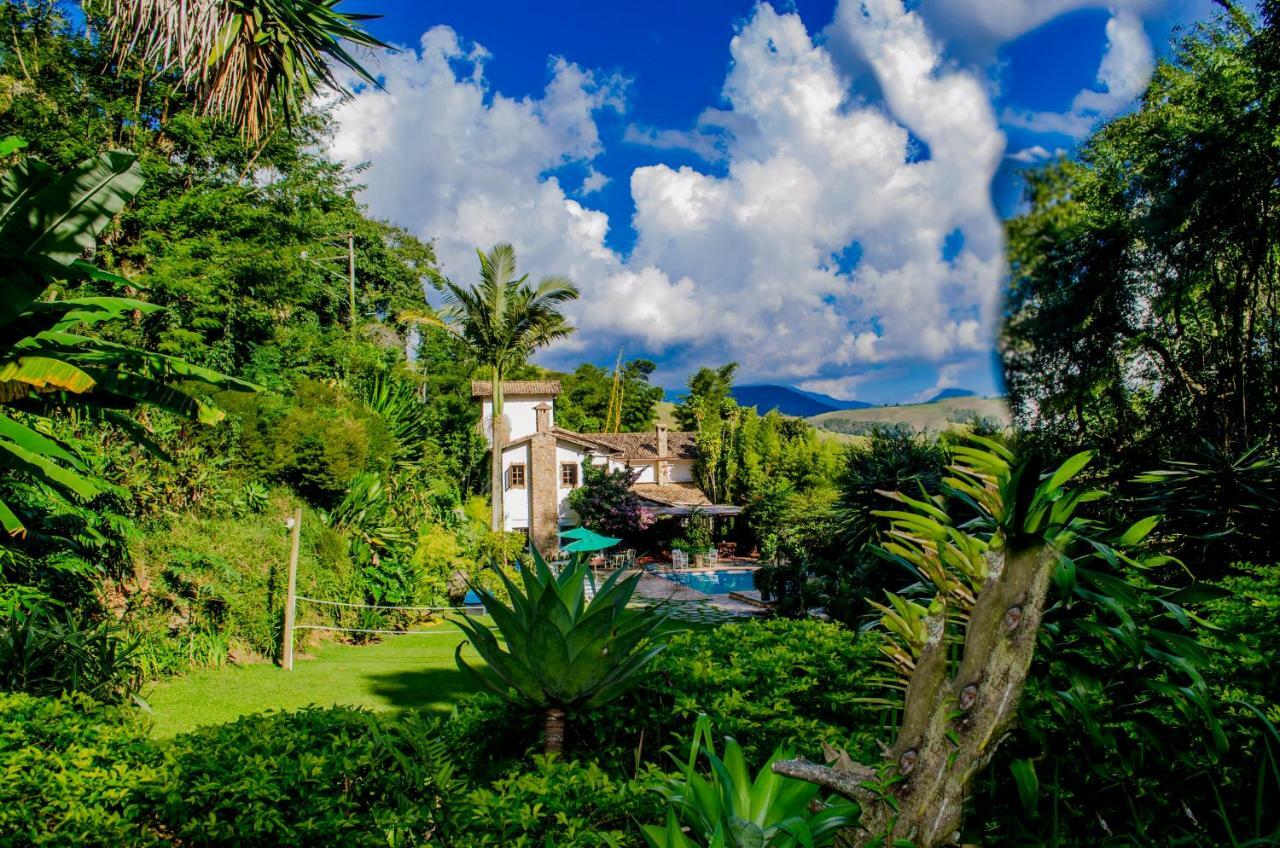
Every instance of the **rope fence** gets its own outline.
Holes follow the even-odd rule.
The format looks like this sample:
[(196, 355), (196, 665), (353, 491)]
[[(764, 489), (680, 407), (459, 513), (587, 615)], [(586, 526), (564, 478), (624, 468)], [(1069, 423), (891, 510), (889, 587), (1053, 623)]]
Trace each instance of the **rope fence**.
[(426, 613), (454, 612), (469, 615), (484, 613), (484, 607), (479, 604), (469, 604), (456, 607), (450, 606), (407, 606), (376, 604), (362, 604), (300, 596), (296, 590), (300, 537), (301, 509), (296, 509), (288, 524), (291, 531), (291, 547), (288, 568), (287, 592), (282, 639), (282, 666), (284, 670), (292, 670), (294, 657), (294, 638), (297, 631), (304, 630), (387, 635), (430, 635), (437, 634), (459, 635), (452, 630), (439, 628), (427, 629), (399, 629), (368, 627), (347, 627), (334, 625), (296, 624), (297, 607), (300, 602), (339, 608)]

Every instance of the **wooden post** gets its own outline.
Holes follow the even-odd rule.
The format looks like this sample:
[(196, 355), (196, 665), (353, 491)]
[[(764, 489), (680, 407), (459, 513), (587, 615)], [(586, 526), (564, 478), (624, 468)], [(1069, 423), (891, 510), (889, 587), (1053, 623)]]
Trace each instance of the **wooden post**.
[(349, 311), (351, 328), (354, 328), (357, 322), (356, 305), (356, 271), (355, 262), (354, 231), (346, 235), (347, 240), (348, 258)]
[(291, 671), (293, 667), (294, 629), (296, 605), (296, 584), (300, 542), (300, 529), (302, 510), (298, 507), (289, 521), (291, 532), (291, 547), (288, 568), (287, 591), (284, 619), (282, 654), (282, 669)]

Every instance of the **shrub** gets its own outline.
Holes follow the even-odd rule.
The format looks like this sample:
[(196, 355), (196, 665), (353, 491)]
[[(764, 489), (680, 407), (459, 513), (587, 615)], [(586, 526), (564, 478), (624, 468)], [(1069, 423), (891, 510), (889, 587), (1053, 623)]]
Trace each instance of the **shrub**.
[(646, 729), (646, 745), (663, 745), (678, 742), (680, 749), (687, 749), (686, 735), (700, 713), (708, 714), (717, 734), (735, 737), (751, 762), (761, 762), (773, 749), (784, 746), (811, 758), (820, 758), (822, 740), (852, 752), (867, 750), (879, 725), (879, 712), (861, 700), (883, 695), (883, 688), (872, 679), (879, 656), (876, 637), (856, 633), (839, 625), (813, 621), (772, 620), (727, 624), (713, 629), (682, 634), (673, 639), (668, 649), (656, 659), (649, 677), (617, 721), (618, 730), (633, 738), (640, 727)]
[(130, 710), (100, 705), (82, 694), (46, 699), (23, 694), (0, 695), (0, 844), (31, 846), (148, 846), (162, 843), (155, 831), (146, 824), (144, 807), (137, 802), (135, 788), (164, 782), (163, 760)]
[(118, 702), (136, 691), (140, 682), (140, 669), (137, 658), (138, 642), (125, 636), (118, 626), (109, 621), (89, 622), (79, 620), (68, 611), (60, 615), (42, 608), (24, 610), (15, 606), (0, 622), (0, 690), (19, 691), (40, 695), (80, 692), (103, 701)]
[(531, 770), (513, 770), (488, 787), (474, 790), (462, 801), (452, 823), (457, 833), (445, 844), (518, 848), (551, 845), (561, 848), (618, 848), (642, 845), (634, 822), (650, 820), (661, 813), (661, 799), (653, 789), (661, 780), (654, 770), (644, 770), (635, 780), (615, 779), (594, 762), (583, 763), (536, 755)]
[[(611, 773), (630, 773), (640, 761), (670, 766), (667, 752), (686, 753), (695, 717), (707, 713), (718, 732), (737, 738), (753, 765), (760, 763), (777, 747), (786, 747), (811, 758), (820, 759), (822, 740), (855, 753), (872, 750), (881, 718), (879, 710), (861, 702), (885, 693), (874, 679), (879, 655), (876, 637), (858, 634), (839, 625), (813, 621), (774, 620), (726, 624), (714, 629), (677, 634), (653, 663), (640, 686), (605, 708), (569, 718), (566, 751), (587, 751)], [(441, 729), (452, 749), (465, 744), (472, 750), (471, 762), (459, 761), (459, 767), (478, 777), (497, 774), (523, 757), (537, 741), (539, 725), (526, 714), (486, 695), (464, 702)]]
[(443, 797), (453, 786), (452, 772), (432, 723), (412, 717), (389, 722), (363, 710), (310, 708), (295, 712), (257, 715), (176, 738), (166, 756), (171, 778), (163, 790), (148, 792), (148, 801), (158, 822), (180, 842), (196, 845), (261, 846), (378, 846), (427, 843), (436, 831)]

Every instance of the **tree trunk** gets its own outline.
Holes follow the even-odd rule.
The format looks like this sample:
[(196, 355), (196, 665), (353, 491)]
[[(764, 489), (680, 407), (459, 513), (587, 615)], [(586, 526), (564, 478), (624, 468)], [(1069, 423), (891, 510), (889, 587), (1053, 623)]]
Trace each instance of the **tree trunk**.
[(502, 377), (501, 369), (494, 367), (492, 385), (491, 457), (491, 530), (496, 533), (504, 531), (504, 499), (503, 450), (505, 443), (505, 429), (502, 422), (503, 410)]
[[(773, 768), (777, 773), (817, 783), (858, 801), (863, 811), (859, 826), (850, 836), (852, 846), (889, 845), (905, 839), (919, 848), (937, 848), (955, 841), (963, 821), (964, 806), (974, 777), (990, 762), (1001, 739), (1012, 728), (1035, 648), (1048, 587), (1059, 554), (1050, 546), (1038, 546), (1023, 551), (989, 553), (989, 579), (971, 609), (959, 665), (949, 675), (944, 612), (926, 619), (930, 635), (916, 662), (906, 693), (901, 727), (893, 745), (886, 749), (886, 761), (880, 768), (848, 762), (847, 755), (835, 768), (798, 760), (779, 762)], [(883, 791), (874, 787), (896, 779)]]
[(563, 754), (565, 730), (565, 711), (558, 708), (551, 708), (546, 711), (545, 718), (544, 743), (544, 754)]

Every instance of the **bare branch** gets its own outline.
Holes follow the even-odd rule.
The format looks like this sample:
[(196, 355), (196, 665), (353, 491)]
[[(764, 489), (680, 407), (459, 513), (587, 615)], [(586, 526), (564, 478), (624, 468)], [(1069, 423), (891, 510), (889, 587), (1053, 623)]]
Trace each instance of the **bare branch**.
[(837, 769), (811, 762), (803, 758), (792, 759), (773, 763), (773, 771), (777, 774), (806, 781), (832, 790), (842, 795), (856, 800), (865, 798), (872, 794), (864, 785), (879, 778), (876, 769), (854, 762), (852, 770)]

